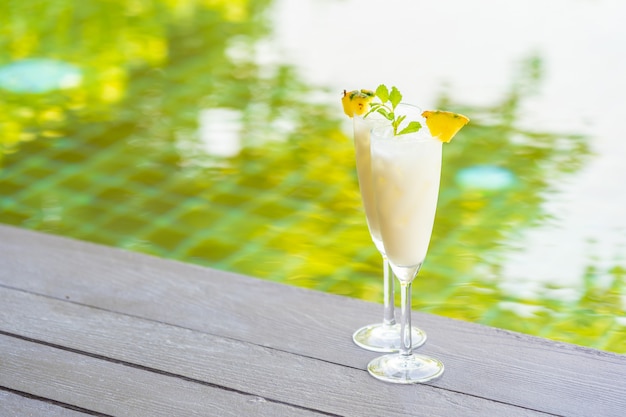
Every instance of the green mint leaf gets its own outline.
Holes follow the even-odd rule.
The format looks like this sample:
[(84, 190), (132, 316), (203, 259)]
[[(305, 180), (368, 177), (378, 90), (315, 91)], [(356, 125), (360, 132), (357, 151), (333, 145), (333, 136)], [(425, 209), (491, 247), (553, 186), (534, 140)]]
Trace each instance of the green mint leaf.
[(395, 109), (402, 99), (402, 95), (398, 89), (394, 86), (393, 86), (390, 94), (389, 95), (389, 100), (391, 101), (392, 107), (393, 108)]
[[(364, 117), (366, 117), (370, 114), (376, 112), (380, 114), (392, 123), (394, 136), (416, 132), (420, 130), (422, 126), (418, 121), (412, 121), (398, 133), (401, 124), (403, 123), (407, 116), (403, 115), (396, 117), (395, 113), (395, 109), (401, 102), (403, 97), (399, 90), (394, 85), (390, 91), (384, 84), (380, 84), (377, 88), (375, 92), (376, 97), (382, 102), (378, 103), (370, 103), (370, 108)], [(387, 104), (387, 103), (391, 103), (391, 107)]]
[(377, 87), (376, 91), (376, 95), (381, 101), (383, 103), (387, 102), (389, 99), (389, 92), (387, 87), (383, 84), (382, 84)]
[(376, 111), (387, 119), (391, 121), (393, 121), (394, 117), (393, 113), (390, 113), (386, 108), (382, 107), (376, 110)]
[(405, 128), (398, 133), (398, 135), (412, 133), (416, 132), (420, 130), (422, 126), (420, 122), (415, 121), (411, 121)]

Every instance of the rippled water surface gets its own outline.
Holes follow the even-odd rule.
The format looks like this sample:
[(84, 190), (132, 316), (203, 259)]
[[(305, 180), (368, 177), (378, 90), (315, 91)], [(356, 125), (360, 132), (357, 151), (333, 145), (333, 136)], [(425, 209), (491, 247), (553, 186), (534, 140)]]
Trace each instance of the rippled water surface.
[(626, 7), (617, 1), (498, 2), (449, 0), (438, 2), (190, 0), (90, 1), (55, 0), (27, 6), (21, 2), (4, 2), (0, 9), (0, 222), (247, 274), (261, 278), (376, 301), (382, 298), (380, 260), (367, 231), (356, 180), (350, 125), (341, 112), (339, 100), (342, 89), (375, 88), (378, 83), (397, 84), (407, 99), (425, 108), (444, 108), (465, 113), (473, 120), (444, 150), (444, 164), (437, 218), (428, 258), (414, 286), (414, 309), (626, 354), (626, 296), (625, 145), (621, 116), (626, 94), (626, 32), (620, 23)]

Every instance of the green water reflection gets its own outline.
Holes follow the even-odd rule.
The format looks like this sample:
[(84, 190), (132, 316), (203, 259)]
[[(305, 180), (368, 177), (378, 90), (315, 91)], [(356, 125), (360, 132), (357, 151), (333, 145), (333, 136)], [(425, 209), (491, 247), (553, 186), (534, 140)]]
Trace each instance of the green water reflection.
[[(270, 33), (267, 11), (271, 1), (57, 1), (27, 6), (17, 1), (0, 5), (0, 65), (6, 70), (0, 81), (0, 222), (242, 273), (266, 279), (376, 301), (382, 298), (380, 259), (369, 238), (358, 192), (350, 134), (338, 109), (339, 92), (331, 105), (326, 89), (305, 84), (290, 64), (258, 64), (256, 44)], [(585, 136), (532, 130), (518, 126), (523, 101), (539, 87), (542, 74), (542, 57), (529, 57), (501, 99), (484, 109), (455, 102), (453, 91), (442, 95), (439, 106), (471, 115), (473, 121), (445, 151), (444, 170), (436, 224), (428, 259), (415, 285), (415, 309), (618, 352), (626, 352), (621, 294), (626, 286), (624, 268), (616, 265), (605, 279), (590, 259), (582, 288), (568, 289), (554, 283), (527, 297), (501, 288), (502, 261), (521, 232), (546, 220), (541, 204), (552, 183), (584, 165), (588, 151)], [(48, 80), (37, 79), (29, 93), (27, 82), (7, 70), (21, 62), (20, 73), (47, 74)], [(68, 63), (81, 72), (70, 80), (47, 66), (51, 63)], [(475, 172), (503, 174), (487, 184), (470, 180)], [(576, 295), (562, 298), (562, 291)]]

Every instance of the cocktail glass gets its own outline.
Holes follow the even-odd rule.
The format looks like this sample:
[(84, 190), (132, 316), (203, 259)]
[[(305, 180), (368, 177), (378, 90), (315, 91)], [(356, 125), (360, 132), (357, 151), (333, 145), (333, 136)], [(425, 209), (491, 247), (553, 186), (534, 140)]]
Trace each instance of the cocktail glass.
[[(380, 231), (378, 216), (376, 209), (372, 180), (370, 142), (370, 131), (374, 128), (389, 125), (389, 121), (377, 113), (372, 113), (365, 118), (358, 116), (353, 117), (356, 166), (360, 189), (368, 227), (372, 239), (383, 260), (384, 313), (382, 322), (367, 325), (358, 329), (353, 335), (353, 341), (359, 346), (365, 349), (380, 352), (397, 352), (401, 347), (400, 333), (401, 327), (395, 320), (395, 302), (393, 273), (390, 268), (385, 252)], [(408, 105), (400, 104), (396, 110), (397, 114), (405, 114), (413, 119), (420, 117), (421, 109)], [(413, 327), (411, 338), (413, 348), (421, 346), (426, 340), (426, 334), (418, 328)]]
[(394, 136), (391, 127), (374, 128), (371, 133), (371, 150), (372, 184), (381, 236), (390, 265), (401, 286), (401, 344), (399, 352), (378, 357), (368, 364), (368, 372), (376, 378), (389, 382), (406, 384), (429, 381), (442, 375), (445, 366), (439, 360), (412, 352), (411, 311), (411, 285), (425, 259), (434, 223), (441, 172), (442, 142), (430, 135), (425, 125), (418, 133)]

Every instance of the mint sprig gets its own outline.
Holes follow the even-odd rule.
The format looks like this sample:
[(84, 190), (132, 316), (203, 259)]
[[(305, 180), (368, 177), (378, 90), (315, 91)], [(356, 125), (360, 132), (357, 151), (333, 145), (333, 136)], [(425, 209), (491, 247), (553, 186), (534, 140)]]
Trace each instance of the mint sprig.
[(393, 85), (390, 91), (383, 83), (377, 87), (375, 94), (380, 101), (380, 103), (376, 102), (370, 103), (370, 109), (364, 117), (366, 117), (373, 112), (377, 112), (390, 121), (394, 132), (394, 136), (416, 132), (420, 130), (422, 126), (418, 121), (410, 121), (407, 126), (398, 132), (401, 124), (405, 119), (407, 115), (396, 116), (395, 111), (397, 107), (401, 102), (403, 97), (399, 90)]

